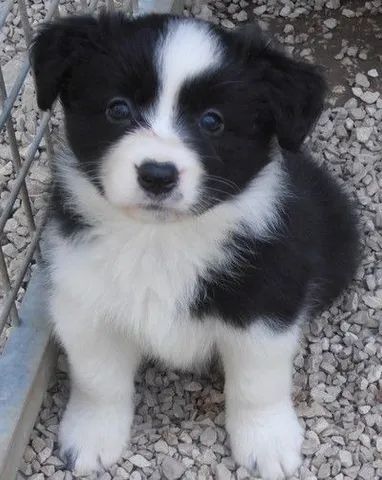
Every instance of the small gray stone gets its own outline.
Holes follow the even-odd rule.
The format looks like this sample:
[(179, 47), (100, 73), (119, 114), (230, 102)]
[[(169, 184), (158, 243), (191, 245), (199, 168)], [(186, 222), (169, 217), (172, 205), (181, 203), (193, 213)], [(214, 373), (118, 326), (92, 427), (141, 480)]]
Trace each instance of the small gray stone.
[(350, 9), (344, 8), (341, 13), (342, 13), (342, 15), (348, 18), (352, 18), (355, 17), (355, 13), (354, 11)]
[(317, 473), (317, 478), (320, 479), (325, 479), (329, 477), (330, 475), (330, 464), (328, 463), (322, 463)]
[[(19, 467), (19, 471), (24, 475), (27, 477), (31, 476), (33, 472), (32, 469), (32, 465), (33, 459), (32, 462), (28, 463), (23, 460), (22, 460)], [(44, 467), (41, 468), (42, 473), (44, 473), (44, 474), (46, 473), (42, 471)], [(53, 471), (52, 473), (54, 473), (54, 468)]]
[(49, 457), (46, 462), (48, 464), (53, 465), (60, 468), (61, 467), (65, 464), (57, 457), (53, 455)]
[(289, 5), (286, 5), (280, 10), (279, 15), (283, 17), (287, 17), (291, 13), (291, 9)]
[(45, 466), (41, 467), (41, 470), (43, 474), (50, 478), (51, 477), (55, 474), (55, 469), (53, 465), (43, 465)]
[(369, 139), (372, 133), (373, 129), (372, 127), (357, 127), (356, 130), (356, 137), (358, 141), (362, 143), (366, 143)]
[(374, 291), (376, 287), (377, 286), (375, 277), (372, 275), (367, 275), (365, 278), (366, 285), (368, 290), (370, 291)]
[(330, 0), (326, 2), (326, 7), (330, 9), (338, 9), (340, 6), (340, 0)]
[(253, 10), (253, 12), (254, 14), (259, 16), (265, 13), (267, 9), (267, 6), (265, 5), (260, 5), (262, 6), (255, 7)]
[(353, 93), (356, 97), (361, 98), (362, 98), (363, 94), (363, 92), (361, 88), (357, 87), (353, 87), (352, 90)]
[(240, 8), (239, 5), (232, 3), (228, 6), (227, 12), (228, 11), (229, 14), (233, 14), (236, 13), (239, 9)]
[(376, 448), (379, 453), (382, 453), (382, 436), (379, 436), (376, 441)]
[(142, 476), (141, 476), (140, 472), (136, 471), (133, 471), (128, 478), (131, 480), (142, 480)]
[(358, 102), (356, 98), (351, 98), (344, 104), (344, 108), (347, 110), (350, 110), (358, 107)]
[(245, 10), (241, 10), (236, 16), (236, 20), (240, 22), (243, 22), (248, 20), (248, 15), (246, 11)]
[(176, 480), (180, 478), (184, 473), (186, 469), (185, 465), (181, 462), (171, 457), (167, 456), (163, 459), (162, 466), (162, 471), (166, 479), (171, 480)]
[(11, 161), (8, 162), (2, 165), (0, 165), (0, 175), (3, 176), (8, 176), (12, 175), (13, 171), (13, 166)]
[(334, 18), (331, 18), (327, 19), (323, 22), (326, 27), (331, 30), (332, 29), (334, 29), (337, 25), (337, 20)]
[(7, 92), (9, 92), (14, 84), (23, 64), (23, 57), (22, 53), (18, 53), (9, 61), (4, 65), (3, 70), (2, 69), (6, 88)]
[(200, 436), (200, 440), (202, 444), (209, 447), (213, 445), (216, 441), (217, 439), (217, 433), (215, 429), (211, 427), (207, 427), (202, 433)]
[(235, 26), (233, 22), (227, 19), (223, 19), (221, 22), (221, 25), (225, 28), (229, 29), (233, 29)]
[(197, 17), (207, 21), (209, 21), (211, 20), (213, 16), (213, 12), (212, 11), (209, 7), (208, 5), (202, 5), (200, 13), (197, 16)]
[(162, 439), (155, 443), (154, 448), (156, 452), (161, 453), (168, 454), (169, 450), (169, 448), (168, 444)]
[(358, 475), (360, 479), (367, 480), (374, 480), (376, 479), (374, 467), (373, 469), (372, 465), (364, 464), (359, 471)]
[(363, 298), (364, 303), (369, 307), (377, 310), (382, 309), (382, 296), (378, 295), (365, 295)]
[(359, 325), (367, 325), (369, 317), (368, 312), (364, 311), (359, 311), (350, 317), (350, 321), (355, 323)]
[(370, 77), (375, 78), (377, 78), (379, 75), (377, 70), (376, 69), (372, 69), (367, 72), (367, 73)]
[(378, 99), (380, 95), (380, 92), (375, 91), (375, 92), (370, 91), (366, 91), (361, 97), (361, 98), (365, 103), (370, 104), (374, 104)]
[(141, 455), (137, 454), (128, 458), (128, 459), (133, 465), (138, 467), (141, 468), (145, 468), (150, 466), (151, 465), (149, 461)]
[(366, 114), (364, 108), (360, 107), (356, 108), (354, 108), (350, 110), (350, 116), (355, 120), (362, 120), (365, 118)]
[(338, 456), (339, 454), (339, 459), (341, 463), (341, 465), (347, 468), (347, 467), (351, 467), (353, 464), (353, 460), (352, 456), (350, 452), (346, 450), (340, 450)]
[(63, 471), (58, 471), (53, 474), (53, 475), (49, 477), (49, 480), (64, 480), (65, 478), (65, 472)]
[(192, 456), (192, 453), (194, 449), (194, 447), (192, 444), (186, 443), (179, 443), (178, 448), (179, 453), (182, 455), (188, 456)]
[(370, 412), (371, 408), (369, 405), (363, 405), (359, 406), (358, 410), (361, 415), (365, 415)]
[(312, 431), (308, 431), (306, 435), (307, 438), (304, 440), (302, 448), (302, 453), (305, 455), (312, 455), (317, 452), (320, 446), (320, 441), (318, 436), (317, 433), (316, 433)]
[(38, 453), (38, 458), (40, 463), (45, 463), (47, 459), (51, 456), (52, 450), (51, 448), (47, 447), (46, 447)]
[(122, 467), (118, 467), (115, 472), (115, 476), (116, 475), (122, 479), (120, 480), (126, 480), (130, 478), (130, 474), (123, 468)]
[(217, 465), (215, 471), (216, 476), (216, 480), (231, 480), (231, 473), (223, 463), (221, 463)]
[(42, 438), (40, 437), (34, 437), (32, 441), (32, 447), (36, 453), (38, 453), (42, 451), (46, 446), (46, 444)]
[(370, 384), (371, 383), (377, 382), (381, 379), (382, 373), (382, 365), (375, 365), (373, 366), (372, 366), (368, 374), (368, 376), (367, 378)]
[(363, 73), (357, 73), (355, 79), (355, 83), (360, 86), (366, 88), (367, 88), (370, 86), (370, 82), (367, 78)]

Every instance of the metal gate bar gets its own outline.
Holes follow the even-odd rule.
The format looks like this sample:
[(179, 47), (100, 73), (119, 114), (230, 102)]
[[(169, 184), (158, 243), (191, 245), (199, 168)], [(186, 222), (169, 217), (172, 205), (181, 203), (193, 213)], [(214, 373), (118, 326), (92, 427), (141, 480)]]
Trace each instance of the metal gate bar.
[[(35, 253), (38, 249), (38, 235), (42, 232), (40, 228), (36, 230), (31, 204), (25, 180), (44, 135), (46, 144), (48, 156), (53, 153), (48, 125), (51, 113), (46, 113), (42, 115), (35, 137), (30, 146), (23, 162), (18, 147), (14, 128), (11, 113), (18, 96), (30, 69), (28, 50), (29, 45), (32, 39), (32, 30), (29, 22), (25, 0), (18, 0), (17, 3), (27, 49), (24, 60), (18, 75), (9, 95), (7, 95), (3, 73), (0, 66), (0, 101), (3, 107), (0, 116), (0, 130), (6, 127), (10, 153), (16, 179), (7, 202), (0, 216), (0, 242), (4, 236), (4, 228), (7, 221), (11, 216), (18, 195), (20, 195), (30, 234), (32, 238), (25, 257), (13, 286), (8, 274), (6, 261), (2, 252), (0, 260), (0, 274), (3, 285), (5, 296), (0, 314), (0, 336), (4, 328), (9, 315), (12, 324), (20, 323), (15, 302), (20, 287)], [(56, 11), (60, 0), (53, 0), (49, 6), (45, 21), (50, 20)], [(1, 18), (1, 26), (5, 24), (14, 2), (8, 2)]]

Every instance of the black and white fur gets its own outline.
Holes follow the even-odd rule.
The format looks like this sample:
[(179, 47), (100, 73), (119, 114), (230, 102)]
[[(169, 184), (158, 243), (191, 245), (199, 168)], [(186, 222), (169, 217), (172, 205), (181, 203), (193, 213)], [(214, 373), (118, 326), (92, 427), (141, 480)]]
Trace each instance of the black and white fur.
[[(56, 333), (69, 357), (72, 385), (71, 396), (60, 427), (59, 438), (63, 454), (71, 456), (76, 471), (87, 472), (117, 461), (128, 439), (133, 415), (134, 375), (143, 357), (159, 359), (173, 368), (188, 368), (208, 360), (214, 351), (220, 354), (225, 370), (226, 424), (235, 460), (249, 469), (257, 467), (264, 479), (276, 480), (292, 474), (300, 464), (300, 450), (303, 434), (291, 401), (292, 360), (297, 347), (300, 324), (336, 297), (349, 282), (356, 267), (358, 243), (354, 217), (347, 199), (331, 177), (299, 148), (322, 108), (326, 84), (315, 67), (292, 60), (269, 45), (255, 26), (231, 33), (201, 21), (168, 16), (149, 16), (131, 20), (121, 15), (104, 15), (99, 18), (81, 17), (63, 19), (44, 28), (36, 37), (32, 51), (39, 106), (47, 110), (58, 96), (64, 108), (69, 149), (55, 160), (51, 216), (46, 229), (47, 260), (50, 290), (50, 309)], [(138, 170), (148, 160), (158, 165), (169, 164), (177, 170), (176, 186), (168, 194), (150, 194), (138, 184)], [(115, 122), (107, 113), (114, 98), (129, 106), (129, 117)], [(224, 122), (218, 132), (206, 131), (202, 118), (212, 110)]]

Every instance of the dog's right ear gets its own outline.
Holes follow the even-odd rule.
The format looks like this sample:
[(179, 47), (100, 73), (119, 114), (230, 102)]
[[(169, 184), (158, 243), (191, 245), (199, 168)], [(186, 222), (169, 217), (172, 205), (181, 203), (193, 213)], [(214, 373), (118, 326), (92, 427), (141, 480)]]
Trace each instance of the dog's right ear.
[(297, 151), (310, 131), (323, 108), (326, 91), (326, 83), (319, 68), (310, 64), (295, 60), (271, 43), (256, 25), (249, 24), (245, 27), (232, 33), (241, 57), (256, 79), (254, 90), (262, 91), (264, 101), (268, 108), (262, 115), (270, 120), (281, 147), (293, 151)]
[(37, 102), (40, 109), (45, 110), (49, 109), (57, 97), (61, 95), (66, 83), (69, 79), (72, 66), (86, 56), (94, 45), (94, 39), (98, 24), (97, 20), (90, 16), (79, 16), (66, 18), (51, 23), (44, 26), (33, 40), (31, 48), (31, 64), (35, 75), (37, 94)]

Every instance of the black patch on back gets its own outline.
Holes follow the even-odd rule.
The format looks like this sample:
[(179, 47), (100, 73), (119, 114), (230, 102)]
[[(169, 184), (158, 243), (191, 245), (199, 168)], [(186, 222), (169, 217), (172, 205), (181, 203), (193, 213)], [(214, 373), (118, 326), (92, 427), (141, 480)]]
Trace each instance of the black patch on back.
[(359, 243), (356, 218), (349, 201), (334, 180), (306, 155), (285, 153), (285, 166), (290, 182), (290, 193), (283, 203), (281, 215), (282, 221), (278, 234), (272, 234), (267, 241), (255, 239), (251, 234), (233, 235), (226, 245), (226, 249), (240, 260), (231, 269), (219, 270), (211, 268), (208, 277), (199, 279), (199, 289), (190, 311), (198, 318), (214, 315), (221, 317), (226, 323), (239, 327), (246, 327), (258, 318), (266, 319), (273, 328), (283, 329), (293, 323), (303, 308), (312, 313), (325, 307), (345, 288), (352, 278), (359, 261)]

